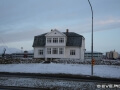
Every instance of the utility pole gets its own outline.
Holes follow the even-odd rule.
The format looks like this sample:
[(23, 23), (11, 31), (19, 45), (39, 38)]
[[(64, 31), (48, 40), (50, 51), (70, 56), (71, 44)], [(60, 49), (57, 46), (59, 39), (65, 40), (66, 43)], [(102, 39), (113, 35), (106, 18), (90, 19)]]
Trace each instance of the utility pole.
[(88, 1), (91, 8), (92, 16), (92, 27), (91, 40), (91, 75), (93, 75), (93, 61), (94, 63), (93, 54), (93, 11), (92, 6), (89, 0)]

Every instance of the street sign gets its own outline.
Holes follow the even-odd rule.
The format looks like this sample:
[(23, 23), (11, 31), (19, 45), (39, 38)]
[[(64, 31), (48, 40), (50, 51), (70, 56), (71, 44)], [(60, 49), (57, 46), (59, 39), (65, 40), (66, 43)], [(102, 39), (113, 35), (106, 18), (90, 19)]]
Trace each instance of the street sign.
[(92, 59), (92, 65), (95, 65), (95, 61), (96, 60)]

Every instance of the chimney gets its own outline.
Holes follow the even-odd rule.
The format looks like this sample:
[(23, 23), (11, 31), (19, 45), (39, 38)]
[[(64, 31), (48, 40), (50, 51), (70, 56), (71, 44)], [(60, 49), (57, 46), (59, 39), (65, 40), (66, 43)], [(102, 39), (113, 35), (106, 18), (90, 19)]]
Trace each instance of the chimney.
[(70, 32), (69, 31), (69, 29), (66, 29), (66, 33)]
[(69, 29), (66, 29), (66, 36), (68, 36)]

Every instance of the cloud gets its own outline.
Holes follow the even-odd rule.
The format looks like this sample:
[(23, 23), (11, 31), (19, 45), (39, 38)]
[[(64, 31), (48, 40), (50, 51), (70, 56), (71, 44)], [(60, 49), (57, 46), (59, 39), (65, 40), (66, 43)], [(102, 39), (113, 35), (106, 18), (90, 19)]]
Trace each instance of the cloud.
[(44, 31), (43, 29), (31, 29), (29, 30), (24, 30), (16, 32), (11, 32), (13, 33), (9, 32), (11, 33), (5, 33), (0, 36), (0, 42), (1, 44), (5, 42), (5, 43), (14, 42), (25, 41), (29, 40), (33, 40), (34, 38), (34, 36), (39, 35), (45, 32)]
[[(95, 17), (93, 24), (93, 30), (94, 32), (99, 31), (110, 30), (114, 29), (112, 30), (116, 29), (119, 29), (120, 27), (120, 19), (118, 18), (110, 18), (102, 20), (100, 19), (96, 19)], [(85, 21), (87, 22), (81, 23), (79, 22), (73, 25), (69, 25), (70, 32), (71, 31), (75, 30), (73, 31), (76, 32), (80, 34), (84, 33), (88, 33), (91, 32), (92, 26), (91, 28), (92, 22), (93, 21), (89, 21), (92, 19), (87, 18), (89, 19)]]
[(96, 25), (106, 25), (111, 24), (120, 23), (120, 19), (114, 19), (110, 18), (112, 19), (102, 20), (96, 21)]
[[(66, 20), (64, 20), (60, 22), (56, 22), (56, 21), (52, 23), (48, 22), (44, 23), (43, 27), (42, 25), (38, 26), (39, 23), (38, 22), (36, 23), (27, 22), (21, 23), (17, 23), (13, 25), (4, 26), (2, 27), (1, 25), (0, 29), (1, 27), (0, 34), (1, 34), (0, 37), (3, 37), (0, 39), (0, 43), (3, 43), (1, 39), (4, 39), (2, 40), (8, 43), (11, 42), (15, 42), (24, 41), (33, 40), (34, 38), (34, 36), (39, 35), (43, 33), (46, 33), (48, 29), (49, 32), (51, 28), (52, 29), (54, 29), (55, 28), (63, 32), (65, 32), (65, 29), (70, 29), (70, 32), (75, 32), (80, 34), (82, 33), (86, 33), (91, 32), (91, 19), (89, 18), (85, 19), (82, 19), (80, 22), (79, 20), (77, 21), (76, 19), (72, 19), (68, 21), (64, 22)], [(100, 31), (113, 29), (120, 28), (120, 20), (118, 16), (117, 18), (113, 18), (101, 19), (96, 19), (95, 17), (94, 22), (94, 31)], [(44, 29), (40, 29), (39, 30), (40, 26), (43, 28), (45, 28)], [(59, 19), (61, 19), (60, 16)]]
[(118, 18), (112, 18), (114, 17), (106, 19), (102, 20), (104, 19), (100, 20), (95, 20), (94, 23), (94, 30), (97, 31), (110, 30), (114, 29), (112, 30), (117, 29), (119, 29), (120, 27), (120, 19)]
[(5, 53), (9, 54), (12, 53), (20, 52), (20, 49), (7, 47), (8, 46), (0, 46), (0, 54), (2, 54), (5, 47), (6, 51)]

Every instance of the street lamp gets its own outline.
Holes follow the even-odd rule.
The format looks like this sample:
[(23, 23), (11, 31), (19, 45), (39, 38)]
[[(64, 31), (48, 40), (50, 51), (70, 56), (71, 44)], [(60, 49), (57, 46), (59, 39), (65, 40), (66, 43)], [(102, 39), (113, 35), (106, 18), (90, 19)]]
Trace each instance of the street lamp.
[(88, 1), (91, 8), (92, 16), (92, 29), (91, 42), (91, 75), (93, 75), (93, 60), (94, 62), (93, 57), (93, 11), (92, 6), (89, 0)]

